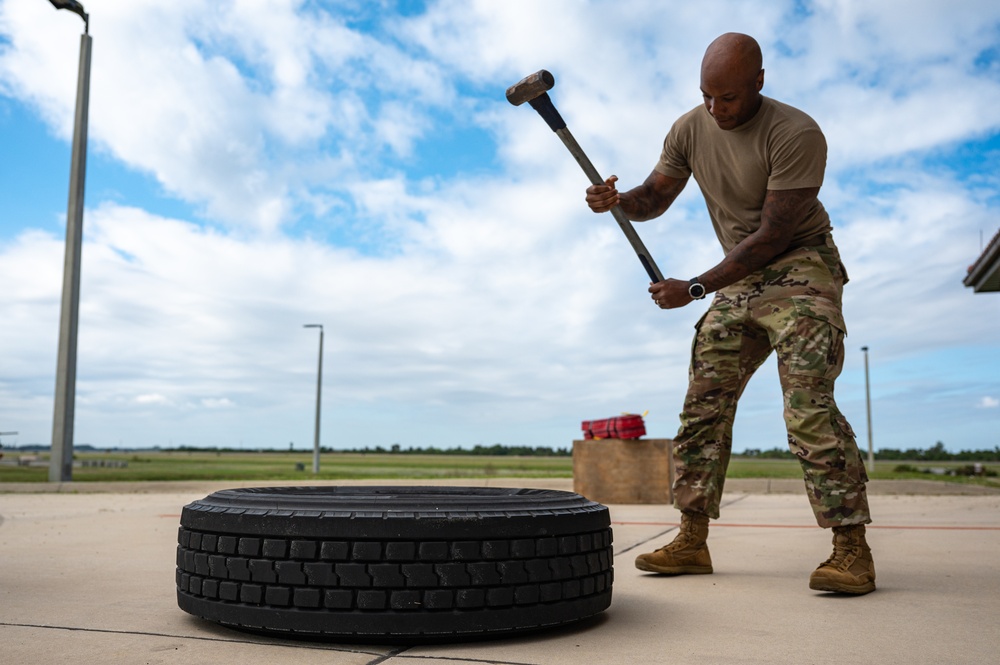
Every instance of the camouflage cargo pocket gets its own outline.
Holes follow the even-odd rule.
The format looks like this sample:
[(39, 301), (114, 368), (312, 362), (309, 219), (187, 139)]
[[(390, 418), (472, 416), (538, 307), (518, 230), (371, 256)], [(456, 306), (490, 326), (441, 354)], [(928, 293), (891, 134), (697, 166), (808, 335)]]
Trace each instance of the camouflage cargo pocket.
[(843, 365), (844, 347), (843, 341), (846, 334), (846, 327), (840, 309), (832, 302), (823, 298), (794, 296), (790, 298), (791, 310), (786, 314), (791, 318), (783, 328), (776, 345), (780, 363), (784, 364), (786, 373), (832, 379), (839, 375)]

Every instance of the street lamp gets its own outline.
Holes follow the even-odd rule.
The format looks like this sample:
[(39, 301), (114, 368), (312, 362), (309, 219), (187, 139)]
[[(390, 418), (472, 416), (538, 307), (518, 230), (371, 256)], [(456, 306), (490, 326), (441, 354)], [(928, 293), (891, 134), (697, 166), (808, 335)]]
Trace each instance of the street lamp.
[(313, 473), (318, 475), (320, 468), (320, 429), (321, 407), (322, 369), (324, 329), (322, 324), (305, 324), (303, 328), (318, 328), (320, 332), (319, 339), (319, 355), (317, 377), (316, 404), (314, 437)]
[(75, 0), (50, 0), (51, 4), (57, 9), (66, 9), (79, 15), (85, 21), (85, 33), (89, 31), (89, 16), (85, 11), (83, 5), (79, 2)]
[(872, 429), (871, 404), (870, 391), (868, 352), (868, 347), (865, 346), (860, 348), (864, 353), (865, 376), (866, 396), (867, 425), (868, 437), (868, 461), (869, 471), (874, 471), (874, 459)]
[(78, 322), (79, 312), (80, 271), (87, 143), (90, 71), (92, 40), (89, 34), (89, 17), (81, 3), (71, 0), (49, 0), (56, 9), (65, 9), (80, 15), (85, 24), (85, 30), (81, 37), (75, 117), (66, 226), (66, 240), (53, 424), (53, 434), (50, 459), (49, 482), (66, 482), (72, 479), (73, 444)]

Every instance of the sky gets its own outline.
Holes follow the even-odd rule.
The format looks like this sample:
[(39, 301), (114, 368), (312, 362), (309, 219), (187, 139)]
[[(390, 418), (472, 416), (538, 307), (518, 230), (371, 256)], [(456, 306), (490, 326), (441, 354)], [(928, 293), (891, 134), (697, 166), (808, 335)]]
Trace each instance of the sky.
[[(845, 291), (846, 363), (835, 394), (864, 448), (927, 448), (939, 441), (952, 451), (1000, 446), (1000, 294), (975, 294), (961, 281), (1000, 223), (1000, 4), (985, 0), (778, 0), (665, 3), (652, 0), (430, 0), (426, 2), (283, 0), (86, 0), (93, 42), (75, 417), (75, 444), (136, 448), (178, 446), (312, 449), (320, 332), (304, 324), (323, 324), (322, 445), (329, 448), (506, 445), (570, 447), (585, 420), (646, 411), (648, 438), (671, 438), (677, 431), (693, 328), (707, 303), (664, 312), (650, 303), (646, 274), (610, 215), (595, 215), (584, 205), (585, 175), (535, 111), (506, 103), (505, 88), (541, 68), (556, 77), (550, 96), (598, 170), (627, 190), (649, 175), (673, 120), (700, 103), (699, 66), (707, 44), (726, 31), (751, 33), (764, 50), (765, 94), (803, 109), (821, 124), (830, 148), (822, 193), (850, 279)], [(0, 430), (5, 446), (51, 443), (68, 183), (82, 20), (44, 0), (0, 0)], [(635, 227), (666, 275), (688, 280), (723, 258), (696, 185), (691, 184), (663, 217)], [(774, 359), (749, 382), (736, 420), (734, 451), (786, 446)], [(872, 427), (867, 426), (864, 346), (868, 348)]]

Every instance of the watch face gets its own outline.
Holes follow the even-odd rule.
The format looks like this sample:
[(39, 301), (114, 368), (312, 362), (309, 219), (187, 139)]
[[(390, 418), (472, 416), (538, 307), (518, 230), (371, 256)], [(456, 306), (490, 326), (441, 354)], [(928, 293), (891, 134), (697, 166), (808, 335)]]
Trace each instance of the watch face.
[(706, 289), (702, 284), (695, 282), (690, 285), (689, 289), (689, 293), (692, 298), (696, 299), (700, 299), (704, 297), (706, 293)]

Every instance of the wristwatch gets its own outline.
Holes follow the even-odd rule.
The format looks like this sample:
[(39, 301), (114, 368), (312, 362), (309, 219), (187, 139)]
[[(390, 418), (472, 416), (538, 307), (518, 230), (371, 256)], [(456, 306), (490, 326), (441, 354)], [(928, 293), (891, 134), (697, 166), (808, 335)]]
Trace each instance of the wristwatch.
[(695, 300), (704, 299), (707, 292), (704, 286), (699, 281), (697, 277), (690, 279), (688, 291), (691, 298)]

